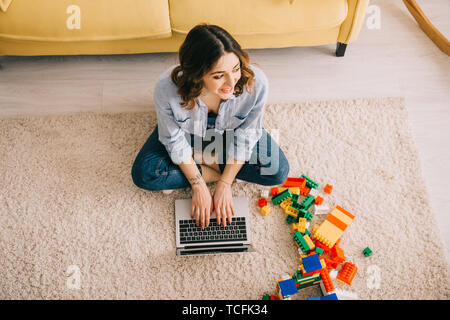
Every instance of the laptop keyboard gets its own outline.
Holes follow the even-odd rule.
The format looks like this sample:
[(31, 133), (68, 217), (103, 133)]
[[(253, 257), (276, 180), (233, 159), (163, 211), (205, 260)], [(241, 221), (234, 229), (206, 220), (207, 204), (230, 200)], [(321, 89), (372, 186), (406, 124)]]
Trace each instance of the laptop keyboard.
[(187, 220), (179, 220), (180, 230), (180, 244), (186, 244), (210, 242), (235, 241), (246, 241), (247, 239), (245, 217), (232, 217), (232, 222), (230, 225), (227, 219), (227, 226), (225, 227), (217, 225), (217, 220), (214, 218), (210, 219), (210, 224), (202, 230), (201, 227), (197, 227), (195, 223), (195, 219)]

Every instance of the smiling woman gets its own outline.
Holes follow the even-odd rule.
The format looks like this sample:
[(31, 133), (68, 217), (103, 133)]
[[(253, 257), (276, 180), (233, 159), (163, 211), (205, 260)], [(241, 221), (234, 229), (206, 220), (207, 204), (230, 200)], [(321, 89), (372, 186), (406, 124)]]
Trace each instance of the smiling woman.
[[(215, 210), (218, 224), (231, 223), (231, 217), (234, 213), (231, 188), (235, 178), (262, 185), (277, 185), (283, 183), (289, 172), (289, 163), (273, 138), (262, 127), (262, 121), (268, 94), (268, 81), (264, 73), (260, 68), (249, 62), (249, 56), (226, 30), (216, 25), (201, 24), (194, 27), (187, 35), (179, 51), (180, 65), (170, 68), (159, 77), (154, 90), (154, 100), (158, 120), (158, 124), (137, 156), (132, 169), (133, 182), (139, 187), (148, 190), (162, 190), (182, 188), (191, 186), (193, 190), (191, 216), (196, 218), (197, 225), (208, 226), (211, 213)], [(206, 182), (218, 182), (212, 198)], [(193, 158), (195, 151), (202, 153), (202, 160), (196, 162)], [(216, 159), (212, 162), (205, 162), (203, 158)], [(215, 148), (209, 148), (213, 143)], [(208, 150), (210, 154), (204, 155)]]

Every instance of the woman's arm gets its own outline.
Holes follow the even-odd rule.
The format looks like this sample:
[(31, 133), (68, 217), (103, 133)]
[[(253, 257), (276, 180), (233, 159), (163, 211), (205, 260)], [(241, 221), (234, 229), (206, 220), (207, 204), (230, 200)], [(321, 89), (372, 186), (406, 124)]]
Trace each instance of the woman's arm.
[(191, 156), (188, 160), (179, 163), (180, 168), (190, 183), (192, 187), (193, 191), (191, 209), (191, 218), (195, 217), (197, 226), (201, 225), (202, 229), (209, 226), (210, 215), (213, 210), (213, 204), (212, 197), (208, 188), (195, 162)]

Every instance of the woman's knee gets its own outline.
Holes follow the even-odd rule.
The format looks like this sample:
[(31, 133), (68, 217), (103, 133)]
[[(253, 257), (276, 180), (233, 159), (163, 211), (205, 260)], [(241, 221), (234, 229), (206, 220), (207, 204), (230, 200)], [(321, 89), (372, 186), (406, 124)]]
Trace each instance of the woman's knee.
[(137, 187), (148, 190), (159, 190), (158, 186), (159, 182), (158, 183), (159, 178), (156, 173), (155, 167), (151, 160), (147, 158), (137, 157), (132, 167), (131, 173), (133, 182)]

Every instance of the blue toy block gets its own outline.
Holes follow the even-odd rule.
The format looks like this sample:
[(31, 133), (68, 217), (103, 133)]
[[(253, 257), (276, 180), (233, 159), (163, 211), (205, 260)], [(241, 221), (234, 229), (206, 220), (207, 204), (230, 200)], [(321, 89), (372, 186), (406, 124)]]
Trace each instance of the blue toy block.
[(337, 293), (334, 293), (321, 297), (321, 300), (338, 300), (338, 298), (336, 294)]
[(318, 254), (315, 254), (310, 256), (302, 258), (302, 263), (306, 273), (308, 273), (322, 269), (322, 265), (319, 258)]
[(280, 287), (281, 292), (284, 297), (287, 296), (298, 293), (298, 290), (295, 284), (295, 281), (291, 278), (286, 280), (281, 281), (278, 283)]
[(308, 297), (307, 300), (321, 300), (321, 297)]

